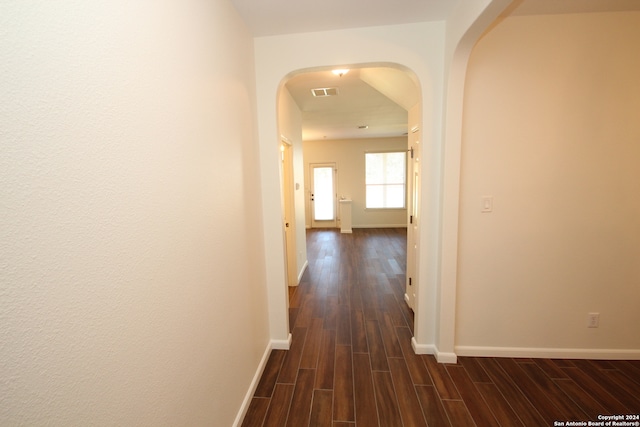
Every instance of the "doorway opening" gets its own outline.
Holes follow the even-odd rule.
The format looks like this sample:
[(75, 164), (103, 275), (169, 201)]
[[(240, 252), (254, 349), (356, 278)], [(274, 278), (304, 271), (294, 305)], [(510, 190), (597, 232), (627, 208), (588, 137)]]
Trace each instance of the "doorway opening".
[[(304, 191), (301, 204), (295, 202), (295, 215), (304, 219), (305, 228), (340, 228), (341, 216), (340, 201), (349, 201), (352, 213), (351, 221), (354, 228), (406, 228), (407, 238), (406, 292), (404, 298), (408, 306), (414, 310), (419, 280), (418, 275), (420, 211), (420, 154), (421, 90), (416, 75), (407, 68), (393, 63), (334, 67), (342, 71), (333, 74), (331, 68), (305, 69), (291, 74), (281, 86), (279, 97), (278, 120), (280, 131), (296, 129), (292, 150), (303, 160), (293, 165), (295, 175), (304, 177), (301, 184), (296, 177), (296, 186), (302, 184)], [(406, 206), (401, 209), (372, 209), (366, 207), (364, 162), (366, 152), (407, 151)], [(301, 234), (306, 234), (300, 226), (296, 231), (297, 252), (301, 252), (300, 244), (307, 245)], [(299, 279), (302, 272), (298, 269)], [(306, 245), (302, 251), (306, 254)]]

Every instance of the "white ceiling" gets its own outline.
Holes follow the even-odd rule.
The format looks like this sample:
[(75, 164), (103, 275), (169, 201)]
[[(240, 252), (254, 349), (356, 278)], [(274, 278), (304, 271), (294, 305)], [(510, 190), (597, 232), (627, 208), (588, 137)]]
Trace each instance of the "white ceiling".
[(453, 0), (295, 0), (231, 0), (255, 36), (261, 36), (322, 31), (350, 28), (444, 20), (453, 9), (457, 1)]
[[(302, 112), (303, 140), (340, 139), (401, 136), (407, 132), (407, 111), (419, 101), (417, 86), (407, 73), (399, 69), (386, 67), (376, 67), (351, 70), (343, 76), (336, 76), (329, 70), (299, 74), (287, 80), (286, 86)], [(337, 95), (326, 97), (314, 97), (311, 90), (318, 88), (337, 88)], [(367, 125), (366, 129), (358, 128)]]
[(640, 10), (640, 0), (514, 0), (510, 9), (512, 15), (529, 15), (552, 14), (579, 13), (605, 12), (628, 11), (636, 11)]
[[(303, 140), (362, 138), (367, 137), (401, 136), (407, 132), (407, 110), (417, 102), (417, 90), (411, 78), (403, 71), (391, 68), (378, 67), (351, 71), (342, 77), (335, 76), (329, 70), (302, 74), (293, 77), (285, 84), (303, 113)], [(420, 22), (445, 20), (459, 0), (330, 0), (231, 0), (255, 37), (274, 35)], [(504, 15), (526, 15), (640, 10), (640, 0), (514, 0)], [(338, 87), (339, 96), (325, 98), (314, 98), (311, 94), (311, 88)], [(357, 129), (362, 125), (368, 125), (368, 129)]]
[[(321, 1), (315, 0), (231, 0), (255, 37), (272, 35), (313, 32), (351, 28), (445, 20), (459, 3), (467, 0), (325, 0)], [(573, 13), (613, 11), (640, 10), (640, 0), (513, 0), (508, 12), (519, 15)]]

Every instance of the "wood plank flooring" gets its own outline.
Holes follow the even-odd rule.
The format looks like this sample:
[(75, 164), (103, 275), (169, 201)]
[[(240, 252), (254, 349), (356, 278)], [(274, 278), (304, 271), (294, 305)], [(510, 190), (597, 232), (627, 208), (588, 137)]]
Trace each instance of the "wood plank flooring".
[(290, 323), (293, 337), (291, 349), (272, 352), (244, 420), (243, 426), (343, 427), (442, 426), (553, 426), (556, 421), (598, 421), (598, 415), (640, 414), (640, 361), (602, 361), (460, 357), (457, 364), (439, 365), (432, 355), (414, 355), (411, 346), (413, 316), (404, 301), (406, 250), (406, 229), (354, 229), (353, 234), (340, 234), (338, 230), (310, 230), (307, 234), (309, 266), (300, 285), (290, 289)]

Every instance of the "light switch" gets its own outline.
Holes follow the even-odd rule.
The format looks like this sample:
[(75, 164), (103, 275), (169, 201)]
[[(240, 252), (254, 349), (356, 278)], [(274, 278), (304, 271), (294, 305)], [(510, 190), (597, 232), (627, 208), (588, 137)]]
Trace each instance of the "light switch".
[(483, 198), (482, 196), (481, 207), (481, 212), (484, 213), (491, 213), (493, 210), (493, 197), (491, 196), (484, 196)]

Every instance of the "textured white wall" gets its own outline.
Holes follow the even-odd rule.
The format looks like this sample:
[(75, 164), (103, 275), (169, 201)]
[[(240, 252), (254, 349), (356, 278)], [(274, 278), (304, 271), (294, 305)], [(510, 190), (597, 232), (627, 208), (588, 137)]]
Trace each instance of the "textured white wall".
[[(466, 90), (463, 141), (457, 336), (457, 348), (464, 353), (496, 353), (526, 349), (533, 354), (568, 354), (561, 349), (580, 349), (573, 355), (594, 356), (640, 356), (640, 311), (636, 308), (640, 297), (640, 168), (640, 122), (637, 115), (640, 110), (640, 12), (508, 18), (496, 26), (477, 44), (470, 61)], [(480, 199), (488, 194), (494, 197), (494, 213), (480, 213)], [(601, 313), (599, 329), (586, 329), (587, 312)]]
[[(352, 224), (354, 228), (373, 227), (391, 227), (406, 226), (407, 220), (407, 209), (371, 210), (365, 209), (366, 194), (365, 187), (365, 152), (386, 151), (407, 151), (407, 138), (402, 136), (397, 138), (368, 138), (347, 140), (303, 141), (306, 184), (305, 192), (308, 194), (310, 182), (310, 164), (316, 163), (335, 163), (338, 170), (337, 175), (336, 189), (339, 197), (343, 196), (352, 199)], [(310, 197), (306, 197), (307, 225), (310, 228), (312, 214), (311, 210)]]
[(231, 425), (269, 340), (261, 224), (257, 148), (255, 144), (255, 109), (253, 41), (231, 6), (225, 0), (70, 2), (2, 2), (0, 8), (0, 231), (0, 425)]

